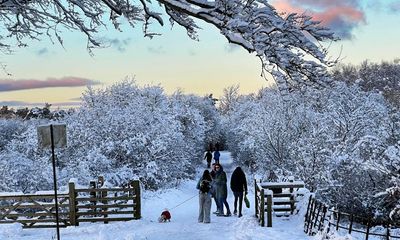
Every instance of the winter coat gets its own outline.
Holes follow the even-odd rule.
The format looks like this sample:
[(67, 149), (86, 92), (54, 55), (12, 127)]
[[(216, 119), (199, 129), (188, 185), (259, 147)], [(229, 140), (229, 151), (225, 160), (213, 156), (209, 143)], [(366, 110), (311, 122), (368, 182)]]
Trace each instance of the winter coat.
[(209, 162), (211, 162), (212, 158), (212, 156), (211, 152), (207, 152), (205, 155), (205, 159)]
[(220, 159), (220, 155), (219, 151), (215, 151), (214, 154), (214, 158), (215, 160), (219, 160)]
[[(214, 189), (213, 182), (214, 181), (210, 181), (210, 189), (208, 193), (210, 194), (208, 195), (211, 195)], [(203, 180), (203, 178), (201, 177), (198, 182), (196, 188), (196, 189), (200, 190), (200, 185)]]
[(243, 191), (247, 192), (247, 182), (246, 177), (243, 171), (239, 168), (240, 167), (236, 168), (232, 174), (231, 178), (230, 187), (233, 192), (243, 192)]
[(227, 197), (227, 179), (226, 174), (223, 170), (221, 166), (221, 169), (218, 171), (216, 173), (214, 181), (215, 181), (215, 195), (217, 199), (226, 199)]

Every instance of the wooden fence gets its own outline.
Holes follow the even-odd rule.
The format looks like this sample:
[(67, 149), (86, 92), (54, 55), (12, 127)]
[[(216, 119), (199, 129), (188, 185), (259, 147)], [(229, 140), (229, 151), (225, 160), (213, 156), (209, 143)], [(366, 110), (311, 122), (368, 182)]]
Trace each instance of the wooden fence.
[[(254, 179), (255, 193), (255, 215), (259, 220), (260, 225), (264, 227), (267, 221), (267, 227), (272, 227), (272, 213), (274, 212), (278, 217), (283, 215), (287, 216), (292, 214), (295, 212), (297, 199), (297, 191), (294, 189), (304, 188), (304, 182), (294, 182), (292, 178), (289, 182), (261, 182), (257, 183)], [(282, 192), (282, 189), (287, 189), (287, 192)], [(267, 213), (267, 219), (265, 219), (265, 213)]]
[[(107, 223), (111, 221), (126, 221), (141, 218), (141, 194), (139, 181), (133, 181), (128, 188), (75, 188), (75, 183), (69, 183), (69, 187), (68, 192), (58, 194), (59, 219), (60, 227), (77, 226), (82, 222), (102, 222)], [(0, 195), (0, 224), (15, 223), (21, 223), (24, 228), (47, 228), (56, 227), (56, 217), (55, 212), (54, 191), (45, 193), (41, 192), (33, 194), (14, 194)]]
[[(359, 216), (338, 211), (333, 208), (330, 208), (326, 205), (318, 201), (314, 197), (310, 196), (305, 217), (304, 226), (304, 232), (310, 235), (314, 235), (319, 232), (321, 232), (325, 227), (327, 233), (334, 230), (348, 234), (358, 234), (362, 239), (369, 240), (373, 235), (386, 240), (395, 239), (400, 239), (400, 236), (392, 233), (392, 228), (390, 223), (381, 221), (375, 221), (371, 219), (367, 219)], [(382, 226), (382, 231), (378, 232), (371, 231), (373, 226)]]

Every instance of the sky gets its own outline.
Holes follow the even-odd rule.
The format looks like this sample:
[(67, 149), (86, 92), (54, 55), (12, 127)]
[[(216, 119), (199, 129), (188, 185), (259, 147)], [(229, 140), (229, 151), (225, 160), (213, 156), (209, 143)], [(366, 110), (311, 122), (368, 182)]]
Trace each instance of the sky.
[[(28, 41), (28, 47), (15, 49), (12, 55), (0, 54), (0, 62), (7, 65), (6, 69), (10, 76), (4, 71), (0, 72), (0, 104), (17, 108), (21, 106), (42, 106), (46, 103), (50, 103), (54, 106), (77, 106), (82, 93), (89, 85), (102, 88), (127, 78), (134, 79), (140, 85), (161, 85), (168, 94), (180, 89), (187, 93), (202, 95), (213, 93), (215, 97), (220, 97), (227, 86), (239, 84), (242, 93), (256, 92), (260, 88), (273, 84), (273, 80), (261, 78), (261, 64), (258, 58), (239, 47), (229, 44), (216, 28), (203, 22), (198, 22), (201, 28), (198, 32), (200, 41), (191, 40), (184, 29), (177, 25), (171, 28), (167, 21), (163, 28), (154, 23), (150, 29), (162, 34), (151, 39), (144, 38), (140, 25), (133, 29), (126, 24), (122, 26), (122, 32), (109, 28), (97, 35), (108, 47), (94, 50), (93, 56), (86, 49), (86, 39), (82, 33), (63, 31), (64, 47), (45, 38), (40, 41)], [(377, 62), (393, 60), (400, 57), (400, 0), (370, 0), (366, 1), (356, 0), (274, 0), (269, 2), (281, 12), (307, 13), (331, 29), (342, 39), (330, 46), (330, 55), (334, 58), (340, 57), (342, 63), (358, 64), (365, 60)]]

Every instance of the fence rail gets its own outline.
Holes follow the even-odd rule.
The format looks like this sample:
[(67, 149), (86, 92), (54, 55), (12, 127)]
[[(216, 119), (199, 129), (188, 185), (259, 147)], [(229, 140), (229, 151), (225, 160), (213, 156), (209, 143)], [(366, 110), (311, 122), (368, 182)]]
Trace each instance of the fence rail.
[[(343, 212), (330, 208), (326, 205), (318, 201), (312, 196), (310, 196), (304, 222), (304, 232), (310, 235), (314, 235), (319, 232), (320, 232), (325, 228), (327, 233), (333, 230), (340, 231), (345, 230), (347, 234), (353, 235), (357, 233), (362, 235), (363, 239), (368, 240), (372, 236), (376, 236), (386, 240), (395, 239), (400, 239), (400, 236), (392, 233), (392, 226), (390, 223), (381, 221), (378, 222), (355, 215)], [(380, 225), (385, 229), (382, 233), (372, 232), (372, 227)]]
[[(141, 218), (141, 193), (139, 181), (132, 181), (131, 185), (127, 188), (93, 188), (81, 189), (75, 188), (75, 184), (71, 182), (68, 186), (68, 193), (58, 194), (59, 219), (60, 227), (74, 226), (78, 226), (80, 222), (102, 222), (107, 223), (111, 221), (126, 221)], [(56, 220), (54, 194), (47, 193), (29, 194), (16, 194), (0, 195), (0, 224), (17, 223), (21, 223), (24, 228), (45, 228), (56, 227)]]

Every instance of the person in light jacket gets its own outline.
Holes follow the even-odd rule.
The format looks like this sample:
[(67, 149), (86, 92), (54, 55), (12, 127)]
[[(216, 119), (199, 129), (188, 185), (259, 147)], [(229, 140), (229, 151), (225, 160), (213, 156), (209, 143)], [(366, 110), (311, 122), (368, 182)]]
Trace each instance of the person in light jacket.
[(212, 179), (209, 171), (205, 170), (203, 173), (202, 177), (200, 179), (197, 184), (197, 188), (199, 191), (199, 211), (198, 222), (201, 223), (210, 223), (211, 201)]

